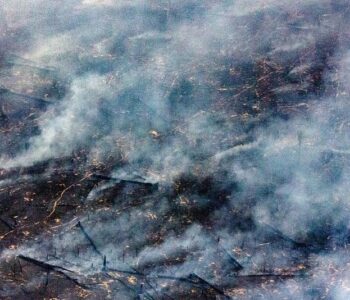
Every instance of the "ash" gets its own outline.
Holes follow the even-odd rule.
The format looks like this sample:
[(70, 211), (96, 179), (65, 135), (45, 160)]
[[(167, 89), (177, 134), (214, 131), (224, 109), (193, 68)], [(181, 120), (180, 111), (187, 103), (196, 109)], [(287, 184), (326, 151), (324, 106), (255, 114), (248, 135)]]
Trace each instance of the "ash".
[(350, 298), (349, 246), (350, 212), (350, 111), (349, 107), (350, 51), (350, 4), (343, 0), (283, 0), (189, 1), (65, 0), (13, 0), (0, 3), (0, 299), (329, 299), (344, 300)]

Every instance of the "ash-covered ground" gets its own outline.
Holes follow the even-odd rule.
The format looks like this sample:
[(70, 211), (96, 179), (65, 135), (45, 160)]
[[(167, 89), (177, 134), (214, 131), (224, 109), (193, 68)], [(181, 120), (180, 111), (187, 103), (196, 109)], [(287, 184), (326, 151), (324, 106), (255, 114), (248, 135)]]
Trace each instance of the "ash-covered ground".
[(218, 1), (178, 0), (129, 1), (125, 0), (11, 0), (0, 3), (0, 299), (328, 299), (345, 300), (350, 298), (350, 260), (348, 246), (350, 242), (350, 110), (349, 106), (350, 54), (350, 2), (343, 0), (222, 0)]

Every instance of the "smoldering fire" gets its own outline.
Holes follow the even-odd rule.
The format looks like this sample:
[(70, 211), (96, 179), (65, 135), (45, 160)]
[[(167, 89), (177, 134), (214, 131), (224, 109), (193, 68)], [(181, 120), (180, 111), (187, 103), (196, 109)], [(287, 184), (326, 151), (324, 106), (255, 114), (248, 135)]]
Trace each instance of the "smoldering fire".
[(105, 299), (222, 299), (349, 299), (348, 253), (349, 235), (349, 108), (349, 4), (343, 0), (299, 1), (140, 1), (85, 1), (14, 0), (0, 3), (0, 163), (0, 276), (0, 297), (6, 299)]

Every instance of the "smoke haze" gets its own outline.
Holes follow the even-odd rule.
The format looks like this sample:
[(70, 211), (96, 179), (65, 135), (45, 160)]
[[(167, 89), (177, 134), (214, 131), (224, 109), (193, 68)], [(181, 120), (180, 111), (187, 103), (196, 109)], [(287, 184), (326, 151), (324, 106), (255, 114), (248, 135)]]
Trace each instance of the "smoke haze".
[[(45, 198), (44, 223), (49, 227), (22, 240), (1, 236), (1, 272), (7, 272), (11, 260), (20, 254), (74, 271), (77, 279), (91, 288), (90, 299), (136, 299), (138, 286), (144, 282), (145, 293), (154, 299), (215, 299), (214, 296), (182, 295), (179, 290), (192, 290), (188, 282), (181, 287), (164, 277), (188, 278), (193, 274), (216, 286), (232, 299), (349, 299), (348, 246), (349, 242), (350, 146), (349, 96), (350, 56), (349, 3), (345, 1), (154, 1), (76, 0), (72, 1), (15, 0), (0, 2), (0, 138), (0, 200), (3, 209), (2, 220), (22, 219), (21, 213), (8, 212), (18, 203), (19, 195), (5, 187), (26, 184), (28, 202), (25, 214), (30, 218), (41, 210), (33, 204)], [(25, 299), (47, 280), (40, 273), (20, 285), (5, 281), (0, 284), (0, 296), (6, 299)], [(267, 283), (247, 280), (251, 274), (283, 274), (286, 279), (272, 277)], [(130, 289), (121, 284), (115, 270), (130, 272)], [(47, 185), (56, 181), (55, 176), (70, 177), (56, 193)], [(57, 205), (73, 206), (75, 210), (58, 216)], [(63, 287), (56, 296), (62, 299), (76, 299)], [(94, 173), (105, 173), (96, 181), (92, 180)], [(108, 293), (103, 295), (103, 284), (108, 284)]]

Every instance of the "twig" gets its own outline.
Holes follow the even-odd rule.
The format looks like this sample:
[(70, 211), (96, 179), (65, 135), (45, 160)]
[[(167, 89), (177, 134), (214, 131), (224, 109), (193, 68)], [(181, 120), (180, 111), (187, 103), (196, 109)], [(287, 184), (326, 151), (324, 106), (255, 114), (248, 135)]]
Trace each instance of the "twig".
[(85, 180), (91, 176), (91, 174), (88, 174), (77, 182), (72, 184), (63, 190), (60, 195), (55, 201), (53, 205), (53, 207), (51, 211), (47, 217), (45, 218), (48, 219), (54, 214), (59, 203), (62, 199), (64, 195), (67, 191), (81, 182)]

